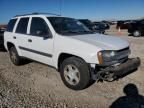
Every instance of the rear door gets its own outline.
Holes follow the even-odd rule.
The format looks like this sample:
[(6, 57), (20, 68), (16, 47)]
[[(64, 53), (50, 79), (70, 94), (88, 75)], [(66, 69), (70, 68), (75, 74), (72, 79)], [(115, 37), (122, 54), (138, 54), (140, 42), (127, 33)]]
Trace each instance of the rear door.
[(17, 47), (19, 55), (22, 56), (29, 58), (29, 54), (30, 56), (29, 52), (26, 51), (21, 48), (22, 47), (27, 47), (28, 41), (29, 34), (28, 36), (27, 31), (29, 21), (29, 17), (23, 17), (25, 18), (20, 18), (17, 26), (15, 30), (15, 35), (13, 36), (13, 40), (14, 38), (17, 42), (17, 45), (18, 49)]

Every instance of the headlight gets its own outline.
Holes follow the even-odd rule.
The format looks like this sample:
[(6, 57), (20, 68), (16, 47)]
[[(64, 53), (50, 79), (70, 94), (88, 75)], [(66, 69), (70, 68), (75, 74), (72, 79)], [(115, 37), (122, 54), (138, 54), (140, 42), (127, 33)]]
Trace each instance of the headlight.
[(115, 60), (116, 52), (117, 51), (105, 50), (103, 51), (98, 52), (98, 59), (100, 64), (103, 64), (105, 62)]
[(102, 51), (103, 58), (104, 57), (109, 57), (107, 58), (111, 57), (113, 57), (117, 54), (116, 53), (115, 51)]

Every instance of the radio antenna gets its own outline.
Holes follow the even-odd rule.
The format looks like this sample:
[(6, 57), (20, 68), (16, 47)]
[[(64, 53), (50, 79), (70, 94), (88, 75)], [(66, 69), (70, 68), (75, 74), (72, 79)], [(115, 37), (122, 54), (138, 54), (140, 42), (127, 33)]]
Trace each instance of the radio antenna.
[(62, 13), (62, 0), (59, 0), (59, 7), (60, 11), (59, 9), (60, 15), (61, 17)]

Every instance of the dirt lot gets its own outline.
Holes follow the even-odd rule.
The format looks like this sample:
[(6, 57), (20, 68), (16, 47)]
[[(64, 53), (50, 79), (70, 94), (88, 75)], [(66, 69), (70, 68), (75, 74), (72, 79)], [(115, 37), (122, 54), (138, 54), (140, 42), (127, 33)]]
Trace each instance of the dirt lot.
[[(3, 108), (109, 108), (112, 104), (114, 102), (120, 97), (126, 95), (123, 93), (123, 89), (127, 84), (131, 83), (136, 85), (138, 89), (139, 93), (139, 94), (144, 95), (144, 78), (143, 74), (144, 70), (144, 37), (134, 38), (136, 37), (129, 36), (128, 38), (126, 31), (124, 31), (122, 35), (119, 35), (119, 37), (123, 38), (129, 41), (131, 45), (132, 50), (132, 54), (131, 57), (137, 56), (141, 58), (141, 66), (138, 70), (131, 74), (117, 81), (111, 82), (103, 82), (95, 83), (88, 88), (84, 90), (80, 91), (74, 91), (67, 88), (62, 82), (59, 74), (56, 70), (49, 67), (45, 65), (34, 62), (29, 63), (19, 67), (15, 66), (10, 62), (8, 53), (6, 52), (0, 51), (0, 107)], [(108, 34), (116, 34), (116, 32), (112, 30), (113, 31), (107, 31)]]

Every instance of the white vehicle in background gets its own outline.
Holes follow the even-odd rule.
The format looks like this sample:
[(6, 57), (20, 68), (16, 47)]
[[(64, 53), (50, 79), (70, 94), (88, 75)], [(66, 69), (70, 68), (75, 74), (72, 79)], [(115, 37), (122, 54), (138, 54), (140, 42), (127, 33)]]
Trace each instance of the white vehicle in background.
[(133, 59), (128, 58), (130, 53), (129, 44), (128, 42), (119, 38), (115, 37), (92, 33), (90, 30), (77, 20), (72, 18), (64, 17), (53, 15), (49, 15), (34, 13), (36, 14), (22, 15), (13, 17), (9, 22), (6, 32), (4, 34), (4, 43), (5, 47), (9, 53), (11, 61), (16, 65), (21, 65), (23, 58), (27, 58), (33, 60), (49, 65), (57, 69), (60, 73), (62, 79), (65, 85), (70, 88), (76, 90), (80, 90), (86, 88), (91, 80), (104, 80), (111, 81), (120, 76), (126, 74), (130, 71), (137, 69), (140, 64), (140, 58), (131, 58)]

